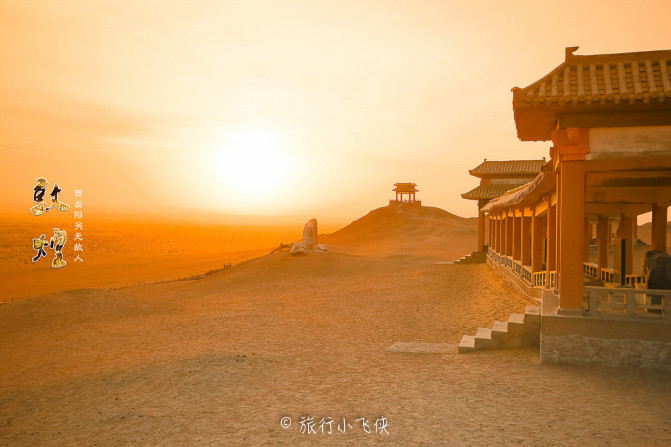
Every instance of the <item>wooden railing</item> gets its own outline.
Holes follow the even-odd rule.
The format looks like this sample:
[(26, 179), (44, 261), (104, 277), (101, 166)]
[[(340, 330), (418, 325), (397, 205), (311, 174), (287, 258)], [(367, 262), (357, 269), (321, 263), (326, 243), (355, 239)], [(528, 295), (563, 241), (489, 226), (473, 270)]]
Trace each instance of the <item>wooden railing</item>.
[(513, 270), (513, 261), (511, 257), (505, 256), (505, 266), (510, 269)]
[(583, 264), (583, 272), (584, 274), (593, 278), (599, 278), (599, 269), (598, 265), (593, 263), (586, 262), (584, 263)]
[(601, 268), (599, 278), (602, 282), (606, 283), (610, 283), (614, 282), (615, 272), (613, 269), (605, 268)]
[(546, 282), (546, 271), (542, 271), (538, 272), (533, 272), (532, 275), (532, 286), (535, 287), (544, 287)]
[(557, 272), (555, 271), (550, 271), (550, 283), (548, 286), (548, 288), (553, 289), (557, 287)]
[[(490, 258), (496, 263), (510, 270), (523, 280), (528, 285), (534, 287), (546, 287), (546, 271), (533, 272), (530, 266), (523, 266), (520, 261), (516, 260), (509, 256), (501, 255), (491, 248), (488, 248), (487, 253)], [(554, 284), (548, 287), (554, 287), (555, 272), (551, 272), (551, 279)]]
[(646, 279), (645, 275), (626, 275), (625, 278), (625, 284), (631, 286), (635, 286), (638, 284), (644, 284), (646, 283)]
[(595, 316), (623, 316), (635, 318), (650, 318), (661, 319), (671, 323), (671, 290), (654, 290), (638, 288), (620, 288), (592, 287), (584, 287), (583, 310), (586, 315)]

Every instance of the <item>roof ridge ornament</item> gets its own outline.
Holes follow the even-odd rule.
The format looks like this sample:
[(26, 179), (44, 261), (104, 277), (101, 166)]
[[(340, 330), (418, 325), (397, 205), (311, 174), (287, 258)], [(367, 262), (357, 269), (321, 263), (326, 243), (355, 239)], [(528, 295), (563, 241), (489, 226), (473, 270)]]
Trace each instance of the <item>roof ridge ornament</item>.
[(573, 53), (579, 49), (579, 46), (573, 46), (569, 47), (566, 47), (565, 50), (565, 61), (567, 61), (571, 58), (576, 57)]

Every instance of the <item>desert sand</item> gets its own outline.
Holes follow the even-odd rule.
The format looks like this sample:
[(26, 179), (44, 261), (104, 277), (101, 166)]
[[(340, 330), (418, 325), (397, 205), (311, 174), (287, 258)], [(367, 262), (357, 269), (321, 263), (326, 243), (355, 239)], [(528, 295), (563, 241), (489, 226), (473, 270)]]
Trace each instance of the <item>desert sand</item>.
[[(668, 445), (671, 441), (671, 384), (666, 375), (650, 371), (541, 365), (536, 348), (457, 355), (456, 346), (462, 336), (523, 309), (527, 302), (486, 265), (445, 265), (435, 253), (465, 254), (475, 243), (475, 223), (451, 216), (402, 216), (387, 231), (367, 231), (382, 216), (375, 213), (347, 230), (322, 238), (332, 243), (330, 252), (292, 256), (285, 252), (256, 257), (199, 279), (141, 285), (119, 289), (100, 288), (51, 293), (0, 306), (0, 425), (0, 442), (4, 445), (56, 446), (77, 445), (415, 445), (438, 446), (485, 445)], [(427, 237), (413, 237), (411, 253), (403, 253), (403, 235), (414, 231)], [(300, 419), (313, 417), (315, 433), (301, 433)], [(376, 434), (373, 424), (384, 415), (387, 433)], [(405, 351), (388, 349), (399, 342), (408, 343)], [(331, 417), (331, 435), (319, 421)], [(372, 433), (366, 433), (360, 420), (366, 418)], [(462, 237), (449, 239), (448, 226)], [(337, 430), (345, 417), (344, 433)]]

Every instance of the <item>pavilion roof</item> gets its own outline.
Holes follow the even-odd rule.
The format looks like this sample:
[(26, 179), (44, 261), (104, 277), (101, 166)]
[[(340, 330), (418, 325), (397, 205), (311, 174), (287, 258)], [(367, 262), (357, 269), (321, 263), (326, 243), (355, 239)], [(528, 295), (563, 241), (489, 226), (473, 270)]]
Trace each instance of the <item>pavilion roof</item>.
[(556, 174), (552, 172), (542, 172), (530, 182), (510, 190), (501, 196), (492, 200), (486, 205), (482, 207), (481, 211), (485, 211), (489, 212), (494, 210), (515, 207), (519, 207), (532, 205), (542, 199), (543, 195), (550, 193), (556, 186)]
[(417, 184), (413, 183), (396, 183), (394, 184), (395, 188), (391, 191), (402, 192), (404, 193), (409, 192), (416, 192), (420, 191), (416, 189)]
[(480, 185), (473, 189), (465, 193), (461, 194), (462, 198), (467, 199), (473, 200), (488, 199), (492, 199), (498, 197), (502, 195), (511, 189), (512, 189), (520, 185), (518, 184), (488, 184), (484, 185)]
[(520, 176), (531, 177), (535, 176), (540, 172), (545, 160), (542, 159), (538, 160), (528, 160), (484, 161), (475, 168), (468, 171), (472, 175), (480, 178), (489, 177), (516, 177)]
[(555, 128), (558, 113), (569, 111), (574, 112), (649, 110), (671, 109), (671, 50), (589, 55), (573, 55), (579, 47), (567, 47), (565, 57), (565, 61), (540, 79), (524, 88), (513, 87), (513, 107), (519, 139), (526, 140), (546, 141), (550, 139), (550, 131)]

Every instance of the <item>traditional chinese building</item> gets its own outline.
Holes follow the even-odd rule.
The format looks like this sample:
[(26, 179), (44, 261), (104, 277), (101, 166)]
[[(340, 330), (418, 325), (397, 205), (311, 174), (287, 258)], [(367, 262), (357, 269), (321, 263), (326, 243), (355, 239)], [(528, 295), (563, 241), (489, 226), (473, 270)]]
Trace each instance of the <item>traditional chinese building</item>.
[[(550, 159), (532, 181), (510, 190), (482, 207), (481, 211), (489, 216), (488, 264), (502, 272), (529, 296), (542, 297), (540, 350), (542, 362), (627, 364), (666, 369), (671, 368), (671, 291), (651, 291), (645, 287), (645, 277), (632, 271), (641, 259), (632, 259), (637, 216), (652, 211), (652, 248), (665, 251), (667, 246), (666, 235), (667, 209), (671, 199), (671, 50), (583, 56), (574, 54), (578, 47), (566, 48), (565, 62), (526, 88), (513, 88), (513, 108), (518, 137), (524, 141), (551, 141)], [(595, 262), (589, 262), (589, 244), (594, 236), (597, 248)], [(613, 253), (609, 260), (608, 248), (611, 243)], [(611, 231), (616, 225), (618, 229), (614, 239)]]
[(463, 199), (478, 200), (478, 250), (486, 250), (485, 240), (487, 223), (487, 215), (481, 210), (489, 201), (502, 195), (508, 191), (531, 181), (538, 175), (545, 160), (523, 160), (489, 161), (485, 159), (481, 164), (468, 172), (472, 175), (480, 179), (480, 185), (473, 189), (461, 195)]
[[(421, 201), (416, 200), (416, 192), (418, 192), (417, 185), (414, 183), (394, 183), (395, 188), (391, 191), (394, 191), (396, 195), (394, 200), (390, 200), (390, 204), (401, 204), (399, 203), (414, 204), (421, 205)], [(407, 198), (403, 199), (404, 194)]]

